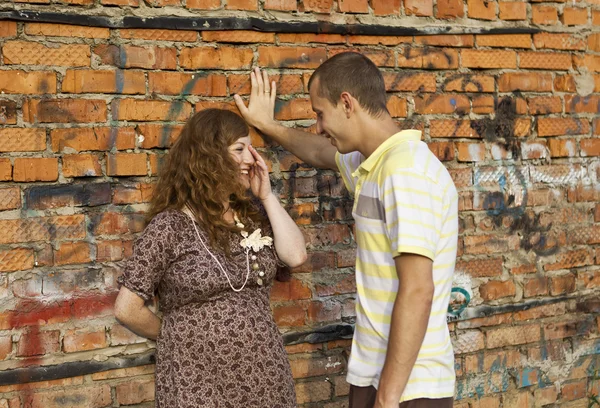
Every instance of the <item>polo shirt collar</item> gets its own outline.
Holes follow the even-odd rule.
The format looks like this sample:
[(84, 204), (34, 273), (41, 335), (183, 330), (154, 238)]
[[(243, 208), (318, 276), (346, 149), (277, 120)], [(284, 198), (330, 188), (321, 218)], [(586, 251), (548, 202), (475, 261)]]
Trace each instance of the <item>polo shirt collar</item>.
[(408, 141), (420, 141), (422, 132), (418, 130), (414, 130), (410, 129), (401, 131), (391, 136), (380, 145), (377, 148), (367, 159), (365, 159), (353, 174), (354, 178), (362, 173), (369, 173), (375, 165), (387, 150), (401, 143)]

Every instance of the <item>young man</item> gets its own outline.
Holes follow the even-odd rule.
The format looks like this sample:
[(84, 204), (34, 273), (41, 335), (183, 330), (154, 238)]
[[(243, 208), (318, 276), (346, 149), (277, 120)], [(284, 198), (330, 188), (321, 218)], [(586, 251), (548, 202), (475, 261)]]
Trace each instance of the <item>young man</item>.
[(243, 116), (250, 124), (310, 165), (339, 171), (348, 190), (354, 194), (353, 216), (355, 220), (357, 249), (356, 274), (357, 288), (356, 323), (347, 377), (350, 384), (350, 408), (383, 408), (452, 407), (455, 381), (454, 358), (446, 318), (456, 257), (458, 228), (457, 193), (449, 173), (421, 140), (421, 131), (399, 129), (386, 108), (386, 92), (382, 74), (370, 60), (358, 53), (349, 52), (336, 55), (325, 62), (315, 71), (309, 82), (310, 99), (317, 116), (317, 135), (285, 127), (274, 120), (275, 82), (270, 84), (266, 73), (256, 69), (251, 75), (252, 89), (248, 108), (237, 94), (234, 99)]

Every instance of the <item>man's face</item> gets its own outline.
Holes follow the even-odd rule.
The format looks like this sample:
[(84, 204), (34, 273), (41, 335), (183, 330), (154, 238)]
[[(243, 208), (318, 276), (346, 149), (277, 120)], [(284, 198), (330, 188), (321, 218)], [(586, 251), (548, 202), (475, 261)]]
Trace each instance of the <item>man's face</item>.
[(327, 99), (318, 95), (319, 83), (319, 79), (317, 79), (311, 84), (310, 93), (310, 98), (313, 110), (317, 116), (317, 132), (322, 135), (330, 139), (332, 145), (335, 146), (340, 153), (348, 153), (356, 149), (351, 145), (350, 141), (351, 131), (348, 127), (348, 119), (344, 110), (343, 104), (341, 101), (335, 106)]

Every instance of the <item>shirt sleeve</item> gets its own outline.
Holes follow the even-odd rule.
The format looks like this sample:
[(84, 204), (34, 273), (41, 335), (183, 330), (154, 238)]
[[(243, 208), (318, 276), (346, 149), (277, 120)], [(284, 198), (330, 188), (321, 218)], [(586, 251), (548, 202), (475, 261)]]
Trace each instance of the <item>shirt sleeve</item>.
[(335, 157), (336, 163), (346, 187), (351, 194), (354, 194), (356, 186), (357, 178), (352, 176), (352, 175), (360, 165), (362, 163), (363, 159), (362, 155), (356, 151), (346, 154), (341, 154), (338, 152), (336, 152)]
[(424, 175), (411, 169), (402, 169), (396, 171), (384, 179), (382, 193), (382, 199), (385, 215), (385, 227), (388, 240), (389, 239), (393, 257), (406, 253), (418, 254), (434, 260), (440, 235), (440, 221), (443, 202), (443, 195), (437, 184)]
[(154, 217), (134, 243), (133, 254), (124, 264), (123, 274), (118, 278), (117, 282), (135, 293), (146, 301), (150, 300), (155, 294), (164, 273), (175, 258), (173, 249), (175, 233), (169, 214), (161, 213)]

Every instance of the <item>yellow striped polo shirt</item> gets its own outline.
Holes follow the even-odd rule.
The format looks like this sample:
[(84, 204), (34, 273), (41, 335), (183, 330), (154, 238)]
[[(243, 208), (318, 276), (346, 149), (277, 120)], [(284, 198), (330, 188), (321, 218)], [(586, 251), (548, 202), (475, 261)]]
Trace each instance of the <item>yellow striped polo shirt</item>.
[(357, 288), (356, 323), (347, 377), (349, 383), (358, 386), (378, 386), (386, 354), (392, 312), (398, 289), (398, 279), (394, 258), (402, 253), (419, 254), (432, 259), (435, 290), (427, 332), (400, 402), (420, 398), (444, 398), (453, 396), (455, 383), (454, 355), (446, 319), (456, 258), (458, 229), (458, 198), (456, 189), (448, 171), (421, 140), (421, 131), (405, 130), (394, 135), (381, 144), (367, 160), (358, 152), (336, 155), (336, 161), (346, 186), (354, 196), (353, 212), (357, 246), (356, 275)]

